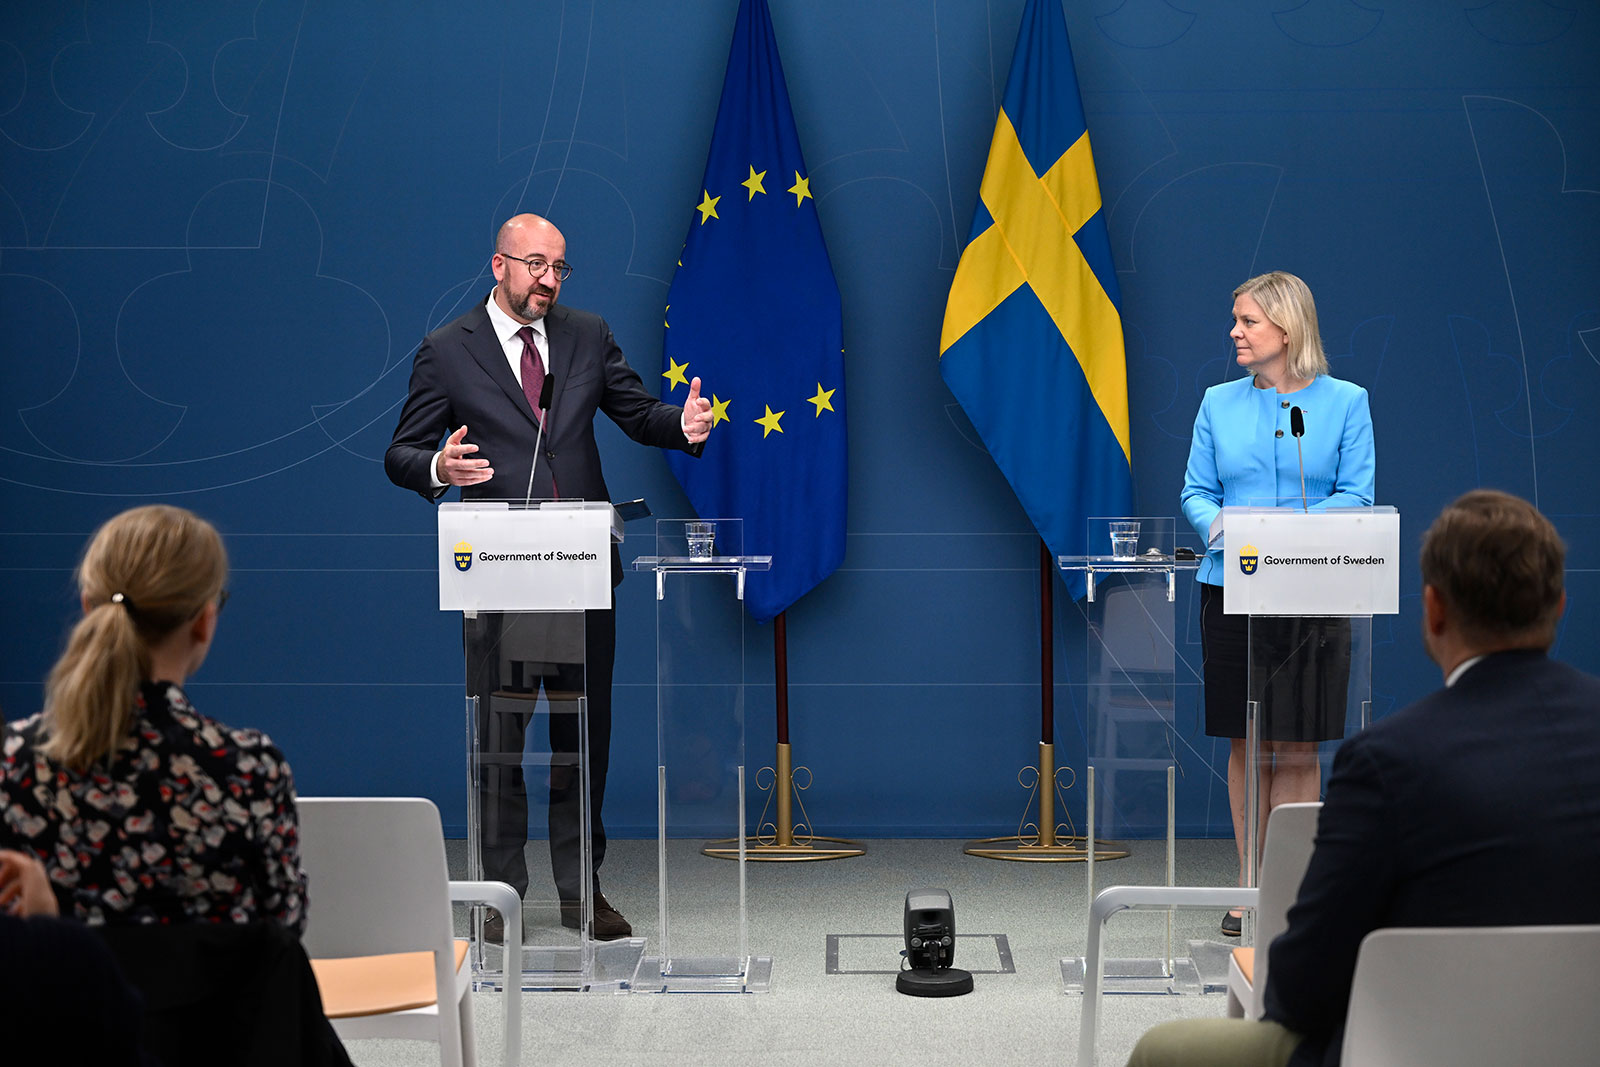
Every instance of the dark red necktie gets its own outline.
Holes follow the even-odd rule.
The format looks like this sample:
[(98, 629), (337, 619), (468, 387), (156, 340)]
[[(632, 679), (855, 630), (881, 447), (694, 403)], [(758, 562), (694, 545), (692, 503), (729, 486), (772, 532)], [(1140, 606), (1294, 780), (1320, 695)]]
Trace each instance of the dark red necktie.
[(531, 326), (524, 326), (517, 332), (523, 343), (523, 350), (521, 358), (521, 382), (524, 394), (537, 417), (543, 423), (544, 413), (540, 409), (540, 397), (545, 377), (545, 370), (535, 343)]
[[(523, 391), (537, 419), (543, 424), (547, 413), (540, 410), (540, 397), (545, 379), (544, 366), (534, 341), (532, 326), (524, 326), (517, 332), (523, 343), (523, 350), (521, 360), (521, 378)], [(551, 474), (552, 498), (559, 498), (552, 469)]]

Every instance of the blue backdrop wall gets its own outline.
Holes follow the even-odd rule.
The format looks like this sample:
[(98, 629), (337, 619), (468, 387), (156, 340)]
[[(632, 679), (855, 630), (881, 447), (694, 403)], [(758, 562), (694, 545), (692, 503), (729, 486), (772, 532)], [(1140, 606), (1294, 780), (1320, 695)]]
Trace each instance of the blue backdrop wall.
[[(88, 532), (117, 509), (158, 499), (194, 508), (220, 524), (234, 557), (234, 593), (215, 652), (190, 689), (203, 711), (268, 730), (290, 754), (302, 793), (428, 794), (456, 826), (465, 818), (459, 629), (436, 609), (432, 507), (387, 483), (380, 465), (420, 337), (486, 294), (492, 234), (507, 215), (532, 209), (564, 228), (576, 271), (562, 299), (603, 313), (647, 381), (659, 370), (663, 300), (699, 188), (737, 2), (652, 3), (636, 0), (398, 5), (370, 0), (135, 2), (8, 4), (0, 20), (0, 480), (3, 484), (0, 708), (29, 715), (74, 611), (70, 572)], [(1403, 511), (1403, 612), (1374, 622), (1374, 686), (1380, 713), (1438, 684), (1417, 635), (1415, 542), (1437, 508), (1468, 487), (1499, 486), (1536, 500), (1569, 540), (1569, 603), (1557, 653), (1600, 670), (1600, 519), (1595, 502), (1600, 376), (1600, 9), (1587, 1), (1073, 0), (1065, 4), (1125, 305), (1138, 511), (1174, 515), (1193, 415), (1203, 389), (1235, 374), (1227, 335), (1231, 287), (1266, 268), (1299, 272), (1315, 290), (1335, 373), (1370, 389), (1379, 451), (1378, 497)], [(956, 835), (1007, 831), (1022, 809), (1015, 771), (1033, 759), (1038, 717), (1036, 536), (938, 376), (937, 344), (945, 297), (968, 227), (1022, 8), (1022, 0), (770, 0), (814, 190), (843, 296), (851, 437), (848, 552), (842, 570), (789, 612), (793, 744), (817, 777), (807, 807), (823, 833)], [(645, 836), (654, 825), (654, 614), (648, 581), (621, 586), (616, 746), (608, 814), (615, 833)], [(1197, 725), (1195, 599), (1187, 582), (1179, 596), (1181, 823), (1187, 833), (1226, 830), (1219, 748)], [(1082, 610), (1063, 596), (1056, 607), (1058, 739), (1061, 762), (1082, 766)], [(663, 460), (605, 424), (600, 429), (610, 485), (669, 517), (687, 510)], [(750, 627), (750, 764), (771, 761), (771, 631)], [(625, 559), (653, 547), (635, 535)]]

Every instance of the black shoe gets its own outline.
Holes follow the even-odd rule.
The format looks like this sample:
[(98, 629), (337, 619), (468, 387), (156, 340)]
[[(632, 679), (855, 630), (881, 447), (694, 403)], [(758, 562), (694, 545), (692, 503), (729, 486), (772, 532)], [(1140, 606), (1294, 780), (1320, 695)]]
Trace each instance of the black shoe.
[(1223, 935), (1233, 937), (1240, 937), (1242, 933), (1242, 915), (1238, 915), (1230, 911), (1224, 915), (1220, 925), (1220, 930)]
[(486, 943), (503, 944), (505, 939), (504, 922), (503, 917), (497, 912), (491, 912), (485, 916), (483, 927), (483, 939)]
[[(592, 935), (595, 940), (608, 941), (631, 937), (633, 932), (631, 926), (622, 914), (615, 909), (603, 895), (597, 893), (594, 902), (594, 921)], [(576, 902), (562, 902), (561, 907), (561, 921), (563, 926), (570, 929), (579, 929), (581, 924), (581, 906)]]
[(613, 940), (631, 937), (633, 932), (632, 927), (621, 913), (614, 908), (602, 894), (596, 893), (594, 904), (595, 919), (593, 936), (597, 940)]

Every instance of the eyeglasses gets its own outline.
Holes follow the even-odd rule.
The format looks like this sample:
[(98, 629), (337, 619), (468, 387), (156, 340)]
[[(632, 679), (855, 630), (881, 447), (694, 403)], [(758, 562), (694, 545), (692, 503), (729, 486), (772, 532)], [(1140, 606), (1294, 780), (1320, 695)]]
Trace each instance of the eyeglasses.
[(522, 262), (526, 265), (531, 276), (536, 280), (544, 276), (547, 270), (553, 270), (558, 280), (563, 282), (569, 278), (573, 269), (571, 265), (561, 261), (551, 263), (542, 258), (537, 256), (529, 258), (516, 257), (505, 253), (499, 253), (506, 259)]
[(231, 596), (229, 590), (223, 588), (218, 595), (217, 602), (217, 611), (219, 615)]

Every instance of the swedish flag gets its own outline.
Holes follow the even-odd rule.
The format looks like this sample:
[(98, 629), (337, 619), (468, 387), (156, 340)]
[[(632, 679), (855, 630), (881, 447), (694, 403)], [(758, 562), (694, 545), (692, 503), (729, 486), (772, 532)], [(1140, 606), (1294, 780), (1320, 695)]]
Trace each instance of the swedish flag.
[(1125, 354), (1117, 285), (1093, 162), (1060, 0), (1028, 0), (969, 235), (948, 299), (941, 340), (941, 375), (968, 415), (1053, 555), (1083, 553), (1087, 547), (1085, 519), (1092, 515), (1125, 515), (1131, 511), (1132, 496)]
[(844, 555), (846, 508), (846, 452), (841, 305), (793, 119), (766, 0), (741, 0), (702, 188), (667, 301), (662, 398), (681, 403), (689, 380), (698, 375), (711, 395), (715, 428), (700, 459), (669, 453), (668, 462), (700, 517), (744, 519), (744, 552), (774, 556), (773, 569), (747, 578), (746, 607), (759, 622), (775, 617), (831, 573)]

